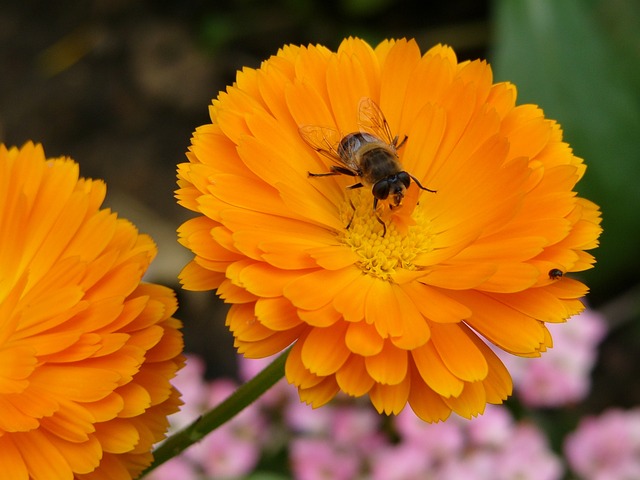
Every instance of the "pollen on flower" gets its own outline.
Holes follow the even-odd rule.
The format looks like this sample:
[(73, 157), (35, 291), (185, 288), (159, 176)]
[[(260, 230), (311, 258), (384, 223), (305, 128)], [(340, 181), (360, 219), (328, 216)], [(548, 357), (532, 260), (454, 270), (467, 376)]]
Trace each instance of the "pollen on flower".
[(386, 235), (383, 236), (384, 229), (378, 220), (372, 208), (372, 199), (371, 194), (363, 189), (351, 197), (351, 201), (345, 201), (345, 206), (341, 212), (341, 217), (345, 219), (345, 225), (349, 225), (342, 234), (341, 241), (352, 249), (360, 258), (358, 265), (363, 272), (384, 280), (389, 280), (398, 269), (415, 270), (421, 268), (413, 263), (417, 256), (429, 252), (432, 248), (433, 235), (430, 231), (430, 223), (423, 213), (419, 206), (413, 211), (412, 217), (415, 223), (409, 227), (406, 233), (402, 233), (390, 219), (385, 222), (387, 228)]

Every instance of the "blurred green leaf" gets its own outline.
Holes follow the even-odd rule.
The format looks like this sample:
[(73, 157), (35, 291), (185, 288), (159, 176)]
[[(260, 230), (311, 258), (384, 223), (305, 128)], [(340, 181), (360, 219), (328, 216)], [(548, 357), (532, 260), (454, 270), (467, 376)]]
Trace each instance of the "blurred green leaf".
[(341, 5), (344, 12), (350, 15), (357, 16), (363, 16), (365, 17), (374, 15), (379, 13), (390, 6), (393, 2), (393, 0), (342, 0)]
[(518, 86), (518, 103), (536, 103), (544, 109), (547, 117), (558, 120), (576, 154), (584, 159), (588, 167), (585, 177), (578, 186), (579, 194), (601, 205), (604, 231), (601, 240), (601, 247), (594, 252), (598, 260), (597, 268), (584, 275), (598, 295), (608, 296), (636, 281), (640, 267), (640, 257), (637, 253), (640, 234), (640, 100), (640, 3), (635, 0), (561, 0), (496, 0), (494, 4), (495, 20), (495, 46), (492, 62), (497, 80), (509, 80)]
[(245, 480), (286, 480), (291, 477), (285, 475), (276, 473), (268, 472), (263, 472), (257, 471), (259, 472), (254, 472), (245, 478)]

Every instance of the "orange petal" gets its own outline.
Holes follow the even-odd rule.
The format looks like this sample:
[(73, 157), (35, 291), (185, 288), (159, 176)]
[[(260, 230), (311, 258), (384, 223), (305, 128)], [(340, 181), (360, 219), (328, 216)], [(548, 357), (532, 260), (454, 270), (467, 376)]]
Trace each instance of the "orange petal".
[(378, 354), (382, 350), (384, 342), (374, 326), (363, 321), (359, 322), (353, 322), (348, 324), (348, 328), (345, 335), (345, 343), (348, 349), (352, 352), (365, 357)]
[(414, 303), (423, 315), (431, 321), (441, 323), (457, 323), (471, 315), (471, 310), (463, 304), (456, 301), (446, 294), (446, 290), (437, 288), (417, 282), (402, 285), (403, 289)]
[[(284, 289), (284, 296), (290, 300), (296, 307), (307, 310), (316, 310), (330, 303), (341, 290), (361, 275), (361, 271), (354, 267), (351, 267), (339, 270), (318, 270), (299, 277), (293, 280), (286, 285)], [(323, 288), (317, 288), (320, 284)]]
[(426, 343), (429, 339), (431, 335), (431, 331), (426, 319), (422, 316), (419, 310), (411, 299), (405, 292), (403, 288), (394, 285), (392, 290), (399, 307), (397, 320), (401, 326), (403, 332), (399, 335), (390, 337), (393, 344), (400, 349), (409, 350), (416, 348)]
[(313, 327), (327, 327), (333, 324), (343, 317), (334, 309), (332, 305), (325, 305), (325, 306), (315, 310), (306, 310), (298, 309), (298, 314), (301, 320)]
[(470, 382), (479, 381), (485, 379), (488, 373), (488, 367), (487, 362), (483, 354), (475, 345), (470, 336), (475, 335), (466, 329), (461, 328), (459, 324), (433, 324), (432, 329), (432, 344), (449, 371), (459, 379)]
[(365, 357), (365, 365), (368, 373), (376, 383), (384, 385), (397, 385), (407, 378), (408, 359), (408, 355), (407, 351), (396, 347), (390, 342), (384, 342), (382, 350), (378, 354)]
[(484, 388), (480, 382), (469, 383), (465, 382), (464, 388), (460, 396), (456, 397), (444, 398), (445, 403), (455, 412), (462, 417), (469, 419), (483, 413), (486, 406), (487, 400)]
[[(311, 373), (321, 376), (327, 376), (333, 374), (340, 369), (351, 353), (339, 339), (344, 338), (346, 330), (349, 325), (345, 322), (338, 322), (327, 328), (312, 328), (303, 343), (301, 355), (302, 362)], [(332, 347), (327, 348), (328, 344)]]
[(379, 413), (384, 413), (388, 415), (392, 414), (397, 415), (404, 409), (408, 399), (411, 386), (410, 376), (405, 376), (401, 383), (393, 385), (384, 385), (377, 383), (373, 386), (370, 392), (370, 398), (373, 405)]
[(412, 377), (411, 389), (408, 400), (411, 408), (416, 415), (425, 422), (434, 422), (443, 421), (447, 419), (451, 413), (451, 409), (444, 401), (441, 396), (428, 387), (417, 373), (413, 372)]
[(451, 295), (467, 304), (471, 308), (473, 315), (465, 321), (479, 333), (508, 352), (520, 355), (538, 352), (545, 344), (546, 332), (542, 322), (523, 314), (508, 306), (498, 302), (489, 296), (478, 292), (466, 291)]
[(305, 366), (302, 360), (302, 348), (305, 337), (306, 338), (306, 334), (297, 342), (292, 347), (285, 363), (285, 374), (288, 382), (301, 389), (307, 389), (317, 385), (323, 380), (323, 377), (311, 373)]
[(372, 287), (378, 280), (372, 276), (366, 275), (359, 275), (349, 284), (336, 293), (332, 304), (337, 311), (342, 314), (345, 320), (349, 322), (359, 322), (364, 319), (367, 298)]
[(411, 353), (413, 361), (421, 377), (428, 387), (443, 397), (457, 397), (463, 390), (464, 382), (453, 374), (445, 365), (432, 343), (432, 341), (412, 351)]
[(255, 306), (255, 315), (260, 323), (271, 330), (278, 331), (288, 330), (294, 328), (303, 322), (299, 317), (296, 310), (287, 299), (280, 297), (278, 298), (262, 298), (257, 300)]
[(338, 392), (339, 388), (333, 376), (328, 377), (324, 377), (320, 383), (307, 389), (299, 389), (300, 400), (311, 405), (314, 409), (324, 405), (333, 399)]
[(502, 362), (494, 352), (479, 338), (475, 335), (471, 334), (469, 336), (476, 346), (482, 353), (486, 360), (488, 365), (488, 375), (482, 382), (485, 391), (487, 402), (494, 404), (500, 404), (512, 394), (513, 386), (511, 377), (508, 371)]
[(22, 456), (22, 452), (15, 444), (10, 435), (4, 435), (0, 437), (0, 464), (0, 469), (7, 478), (16, 479), (21, 479), (28, 480), (30, 475), (29, 470)]
[(342, 391), (354, 397), (358, 397), (368, 393), (373, 386), (375, 382), (367, 372), (365, 362), (363, 357), (359, 355), (351, 355), (348, 359), (335, 374), (336, 381)]

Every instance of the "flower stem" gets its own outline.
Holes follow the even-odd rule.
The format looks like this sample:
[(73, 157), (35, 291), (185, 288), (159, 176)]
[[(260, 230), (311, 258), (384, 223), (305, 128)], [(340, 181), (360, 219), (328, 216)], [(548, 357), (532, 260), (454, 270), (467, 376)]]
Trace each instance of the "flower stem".
[(269, 365), (253, 378), (241, 386), (230, 396), (224, 401), (213, 409), (198, 418), (191, 424), (167, 438), (153, 453), (154, 457), (153, 463), (143, 472), (143, 476), (147, 474), (168, 460), (178, 455), (183, 451), (229, 420), (257, 399), (284, 376), (284, 365), (290, 350), (286, 350)]

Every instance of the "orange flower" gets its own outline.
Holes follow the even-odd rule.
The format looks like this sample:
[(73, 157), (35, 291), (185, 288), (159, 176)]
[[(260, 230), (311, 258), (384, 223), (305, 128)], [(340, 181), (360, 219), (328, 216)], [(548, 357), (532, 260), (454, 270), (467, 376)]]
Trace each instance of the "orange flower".
[(169, 383), (182, 363), (181, 322), (171, 317), (177, 306), (174, 293), (163, 286), (139, 283), (157, 250), (149, 236), (139, 234), (133, 225), (107, 210), (99, 210), (106, 192), (104, 182), (78, 178), (78, 165), (67, 158), (46, 159), (42, 147), (28, 143), (21, 149), (0, 147), (0, 343), (0, 470), (6, 479), (124, 479), (136, 477), (152, 460), (151, 445), (162, 439), (168, 426), (166, 416), (179, 408), (178, 393)]
[[(560, 127), (534, 105), (516, 106), (516, 88), (508, 83), (493, 84), (491, 68), (483, 61), (458, 62), (452, 49), (438, 45), (422, 55), (415, 41), (385, 41), (374, 49), (360, 39), (346, 39), (335, 53), (319, 46), (286, 46), (256, 70), (244, 68), (234, 85), (218, 96), (210, 110), (212, 123), (196, 129), (186, 163), (179, 166), (179, 203), (200, 215), (184, 223), (179, 230), (181, 242), (196, 255), (180, 276), (187, 289), (213, 289), (232, 306), (226, 319), (240, 353), (252, 358), (270, 355), (294, 343), (286, 365), (286, 378), (298, 388), (302, 400), (319, 407), (341, 390), (352, 396), (368, 395), (379, 412), (398, 414), (407, 403), (425, 421), (445, 420), (452, 410), (467, 418), (482, 412), (486, 403), (500, 403), (511, 393), (511, 377), (485, 341), (519, 356), (537, 356), (553, 342), (544, 322), (561, 322), (584, 309), (579, 299), (588, 289), (570, 276), (548, 275), (553, 268), (565, 273), (589, 269), (595, 260), (585, 250), (595, 248), (601, 230), (598, 206), (575, 195), (573, 188), (586, 169), (563, 140)], [(357, 164), (333, 163), (318, 151), (335, 149), (336, 138), (362, 130), (371, 134), (370, 116), (358, 111), (362, 97), (379, 106), (397, 143), (401, 168), (413, 176), (399, 208), (391, 195), (373, 210), (375, 188)], [(332, 165), (345, 175), (310, 177), (308, 173), (330, 172)], [(416, 181), (437, 193), (418, 189)], [(362, 182), (365, 188), (346, 188)]]

